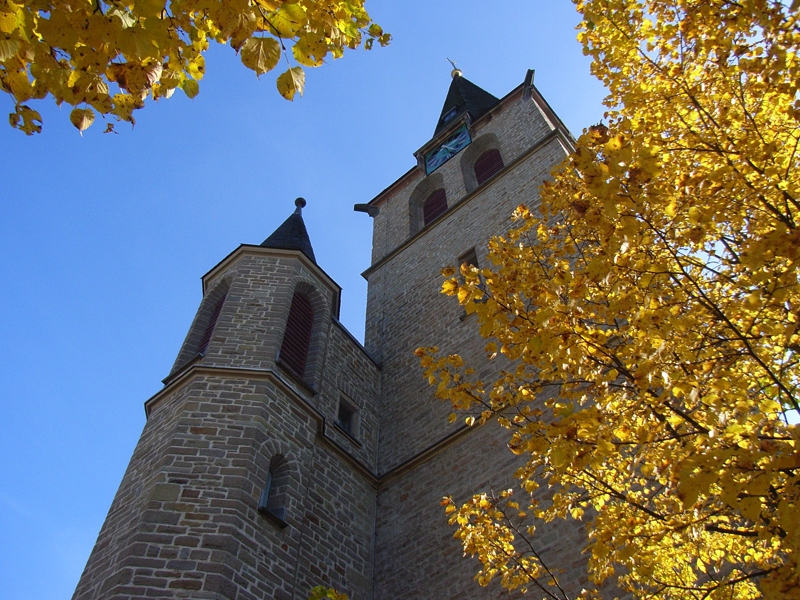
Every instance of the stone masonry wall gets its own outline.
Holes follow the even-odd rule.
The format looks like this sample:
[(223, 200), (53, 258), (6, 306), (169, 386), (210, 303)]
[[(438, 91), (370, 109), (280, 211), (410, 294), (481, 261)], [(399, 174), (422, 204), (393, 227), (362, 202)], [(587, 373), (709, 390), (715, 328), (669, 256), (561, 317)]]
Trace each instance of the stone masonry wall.
[(317, 406), (330, 424), (335, 423), (340, 400), (344, 397), (347, 402), (357, 409), (357, 430), (355, 440), (335, 426), (330, 426), (327, 430), (340, 446), (366, 466), (374, 474), (376, 470), (377, 452), (379, 437), (378, 425), (380, 390), (380, 370), (361, 347), (346, 331), (342, 325), (335, 320), (331, 327), (326, 353), (320, 397), (317, 401)]
[[(378, 497), (378, 518), (376, 524), (376, 553), (375, 600), (393, 600), (399, 598), (411, 600), (499, 599), (510, 597), (496, 582), (484, 589), (473, 580), (480, 567), (476, 558), (464, 557), (460, 541), (453, 538), (455, 527), (450, 525), (440, 502), (443, 496), (450, 495), (460, 505), (475, 493), (497, 491), (510, 487), (515, 489), (515, 495), (522, 494), (512, 476), (521, 461), (505, 447), (510, 433), (491, 420), (485, 426), (475, 428), (466, 436), (421, 466), (381, 488)], [(587, 587), (585, 556), (580, 553), (586, 542), (583, 523), (570, 520), (538, 525), (533, 539), (537, 550), (550, 568), (559, 572), (559, 582), (572, 595)]]
[[(196, 377), (189, 385), (161, 400), (155, 407), (74, 598), (81, 599), (163, 597), (250, 600), (272, 598), (283, 600), (307, 597), (310, 580), (347, 583), (339, 572), (349, 573), (353, 598), (368, 599), (371, 589), (353, 582), (371, 582), (371, 535), (374, 518), (374, 491), (353, 471), (316, 442), (317, 422), (290, 397), (283, 386), (270, 379), (227, 378), (209, 375)], [(291, 467), (283, 529), (255, 511), (272, 455), (282, 454)], [(342, 556), (340, 561), (331, 561), (330, 556)]]
[(368, 350), (379, 346), (382, 362), (381, 442), (378, 473), (385, 473), (453, 431), (444, 424), (449, 407), (433, 398), (433, 391), (423, 378), (419, 363), (413, 352), (419, 346), (439, 345), (442, 352), (459, 352), (473, 364), (485, 365), (485, 371), (493, 372), (498, 365), (487, 364), (483, 355), (484, 342), (470, 319), (462, 320), (463, 310), (454, 299), (441, 294), (441, 267), (455, 264), (458, 256), (475, 246), (480, 264), (486, 265), (486, 243), (491, 236), (505, 231), (511, 225), (510, 214), (519, 203), (538, 205), (538, 186), (547, 178), (552, 167), (564, 158), (564, 149), (555, 137), (526, 160), (484, 184), (469, 201), (455, 208), (423, 232), (416, 240), (369, 274), (368, 311)]
[[(381, 371), (331, 314), (338, 288), (291, 254), (247, 248), (206, 281), (209, 294), (223, 280), (230, 287), (206, 354), (182, 375), (176, 374), (162, 393), (148, 403), (148, 421), (75, 594), (74, 599), (170, 597), (241, 600), (306, 598), (312, 586), (325, 583), (349, 590), (352, 600), (371, 598), (375, 490), (367, 477), (339, 454), (350, 453), (361, 464), (374, 468), (378, 433), (376, 409)], [(314, 314), (312, 390), (275, 363), (292, 294), (298, 284), (313, 295)], [(278, 454), (287, 461), (289, 472), (285, 504), (285, 527), (256, 511), (272, 458)], [(360, 426), (356, 442), (333, 426), (341, 394), (358, 406)]]
[(131, 555), (138, 550), (134, 542), (141, 544), (147, 542), (135, 540), (140, 519), (158, 483), (165, 483), (161, 477), (161, 469), (167, 450), (171, 444), (170, 436), (180, 416), (179, 408), (193, 391), (187, 386), (176, 391), (173, 401), (165, 404), (157, 420), (149, 420), (145, 426), (122, 481), (113, 501), (74, 595), (75, 599), (88, 598), (115, 597), (114, 588), (131, 583), (133, 569), (136, 565), (131, 563)]
[[(338, 458), (320, 448), (315, 455), (315, 465), (309, 483), (307, 497), (302, 549), (299, 558), (295, 600), (306, 600), (311, 589), (319, 584), (329, 586), (347, 594), (350, 600), (371, 600), (373, 596), (373, 566), (375, 503), (376, 491), (364, 479), (356, 475)], [(263, 596), (265, 600), (273, 596)]]

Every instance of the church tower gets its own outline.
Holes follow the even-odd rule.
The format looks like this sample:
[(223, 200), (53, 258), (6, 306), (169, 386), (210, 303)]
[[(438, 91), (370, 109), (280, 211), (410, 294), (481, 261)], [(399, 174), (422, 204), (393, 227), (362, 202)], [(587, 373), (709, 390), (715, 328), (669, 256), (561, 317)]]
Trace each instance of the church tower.
[[(297, 199), (295, 212), (260, 245), (241, 245), (203, 277), (203, 300), (163, 389), (145, 403), (147, 422), (73, 599), (188, 598), (223, 600), (305, 600), (314, 585), (334, 586), (354, 600), (447, 600), (507, 597), (498, 587), (479, 588), (473, 579), (477, 563), (465, 559), (439, 504), (446, 493), (461, 501), (474, 492), (511, 486), (517, 459), (505, 449), (504, 433), (491, 423), (479, 428), (447, 423), (448, 407), (434, 398), (413, 353), (418, 346), (438, 345), (443, 351), (458, 351), (487, 378), (506, 364), (486, 360), (473, 315), (468, 317), (453, 299), (440, 294), (442, 267), (464, 263), (485, 265), (487, 239), (506, 230), (517, 204), (538, 205), (538, 188), (573, 146), (571, 135), (535, 87), (531, 70), (520, 85), (500, 99), (470, 82), (456, 69), (432, 138), (415, 153), (416, 165), (368, 203), (354, 207), (374, 218), (372, 261), (364, 275), (369, 284), (364, 348), (338, 322), (340, 288), (317, 263), (302, 217), (303, 199)], [(551, 526), (540, 539), (552, 565), (565, 569), (564, 586), (579, 591), (584, 564), (573, 557), (584, 536), (572, 524)]]
[[(533, 84), (533, 71), (528, 71), (523, 83), (502, 98), (496, 98), (468, 80), (456, 69), (433, 137), (416, 152), (417, 164), (368, 203), (374, 216), (372, 264), (364, 274), (369, 282), (366, 329), (366, 350), (381, 363), (380, 442), (377, 460), (379, 483), (377, 502), (374, 599), (427, 598), (436, 600), (508, 597), (499, 587), (479, 588), (474, 580), (478, 562), (465, 559), (438, 502), (449, 493), (458, 503), (479, 492), (511, 487), (518, 460), (506, 449), (507, 433), (492, 422), (480, 427), (466, 427), (461, 419), (448, 426), (449, 404), (436, 400), (413, 353), (420, 346), (439, 346), (443, 353), (460, 353), (487, 380), (509, 363), (487, 360), (483, 349), (486, 341), (479, 336), (475, 315), (467, 316), (455, 300), (441, 294), (441, 268), (465, 262), (485, 267), (488, 238), (508, 230), (514, 208), (523, 203), (532, 208), (539, 204), (539, 187), (572, 148), (573, 138)], [(540, 537), (551, 565), (568, 569), (564, 576), (567, 587), (584, 588), (585, 566), (575, 548), (582, 547), (582, 532), (556, 524)]]
[(241, 245), (203, 277), (203, 300), (163, 390), (146, 402), (147, 423), (73, 598), (77, 599), (132, 598), (289, 599), (307, 597), (310, 588), (322, 581), (352, 591), (353, 599), (371, 596), (377, 426), (375, 406), (379, 389), (379, 368), (338, 321), (340, 288), (317, 264), (301, 214), (305, 201), (298, 198), (296, 211), (261, 245)]

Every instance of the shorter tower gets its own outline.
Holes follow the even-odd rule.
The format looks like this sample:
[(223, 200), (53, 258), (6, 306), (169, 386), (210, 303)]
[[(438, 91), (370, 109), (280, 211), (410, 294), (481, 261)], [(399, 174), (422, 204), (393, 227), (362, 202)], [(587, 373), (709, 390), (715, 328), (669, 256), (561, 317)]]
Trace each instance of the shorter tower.
[(163, 390), (146, 402), (147, 422), (75, 594), (74, 599), (180, 597), (240, 600), (255, 598), (306, 598), (311, 587), (324, 580), (349, 591), (354, 599), (371, 597), (375, 492), (376, 406), (380, 369), (338, 321), (340, 287), (317, 265), (301, 213), (305, 200), (297, 199), (295, 212), (261, 245), (241, 245), (203, 277), (203, 300)]

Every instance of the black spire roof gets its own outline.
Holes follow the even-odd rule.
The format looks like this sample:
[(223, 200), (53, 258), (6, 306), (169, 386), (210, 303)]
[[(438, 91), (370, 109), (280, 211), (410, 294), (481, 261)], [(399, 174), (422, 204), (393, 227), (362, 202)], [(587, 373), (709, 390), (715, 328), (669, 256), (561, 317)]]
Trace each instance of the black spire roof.
[(469, 113), (472, 120), (477, 119), (497, 104), (500, 100), (463, 77), (457, 69), (453, 72), (453, 79), (450, 87), (435, 131), (434, 136), (444, 129), (448, 124), (465, 113)]
[(302, 251), (315, 265), (316, 262), (312, 246), (301, 214), (302, 208), (306, 205), (306, 201), (302, 198), (297, 198), (295, 202), (296, 208), (295, 212), (286, 219), (261, 245), (262, 247)]

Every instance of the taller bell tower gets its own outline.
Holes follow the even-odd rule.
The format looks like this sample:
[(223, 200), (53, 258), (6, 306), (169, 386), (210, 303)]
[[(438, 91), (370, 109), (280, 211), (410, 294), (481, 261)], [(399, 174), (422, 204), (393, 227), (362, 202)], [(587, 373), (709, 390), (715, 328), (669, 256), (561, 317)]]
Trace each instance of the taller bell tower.
[[(443, 353), (459, 352), (486, 380), (509, 363), (487, 360), (483, 349), (486, 341), (479, 336), (475, 315), (468, 316), (453, 298), (441, 295), (441, 268), (466, 262), (486, 267), (488, 239), (509, 229), (513, 210), (522, 202), (532, 208), (539, 204), (539, 187), (574, 145), (572, 136), (533, 84), (533, 71), (529, 71), (521, 84), (500, 99), (469, 81), (456, 69), (432, 137), (415, 152), (417, 164), (368, 203), (374, 216), (372, 265), (363, 273), (369, 282), (366, 329), (366, 349), (381, 362), (380, 444), (377, 459), (378, 479), (374, 600), (405, 598), (453, 599), (508, 597), (499, 587), (479, 588), (472, 578), (478, 568), (474, 560), (465, 559), (439, 504), (444, 495), (452, 494), (456, 501), (464, 501), (473, 493), (510, 487), (519, 460), (506, 449), (507, 433), (491, 422), (481, 427), (465, 427), (462, 420), (447, 425), (448, 404), (436, 400), (413, 353), (417, 347), (438, 345)], [(585, 568), (580, 558), (581, 532), (559, 523), (540, 533), (548, 563), (565, 570), (564, 585), (578, 591), (585, 585)]]

